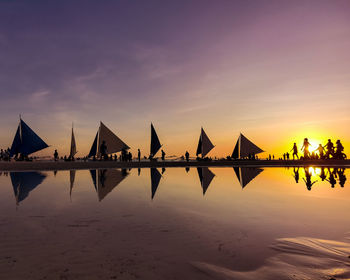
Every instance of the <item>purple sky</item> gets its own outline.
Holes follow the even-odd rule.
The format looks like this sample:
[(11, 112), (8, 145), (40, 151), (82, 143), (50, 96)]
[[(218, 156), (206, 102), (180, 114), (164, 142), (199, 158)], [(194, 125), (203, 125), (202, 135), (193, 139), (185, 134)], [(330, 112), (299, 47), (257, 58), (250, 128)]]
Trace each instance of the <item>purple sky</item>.
[(1, 99), (0, 122), (0, 146), (10, 146), (18, 121), (18, 114), (52, 146), (46, 153), (57, 147), (62, 154), (68, 153), (70, 126), (74, 120), (79, 155), (87, 154), (100, 120), (117, 133), (134, 151), (139, 147), (146, 153), (149, 146), (150, 122), (153, 122), (168, 154), (183, 154), (187, 148), (193, 155), (202, 125), (216, 146), (212, 155), (224, 155), (230, 153), (240, 130), (267, 151), (283, 148), (303, 136), (319, 138), (337, 137), (349, 143), (350, 67), (350, 1), (203, 1), (12, 1), (0, 1), (0, 85)]

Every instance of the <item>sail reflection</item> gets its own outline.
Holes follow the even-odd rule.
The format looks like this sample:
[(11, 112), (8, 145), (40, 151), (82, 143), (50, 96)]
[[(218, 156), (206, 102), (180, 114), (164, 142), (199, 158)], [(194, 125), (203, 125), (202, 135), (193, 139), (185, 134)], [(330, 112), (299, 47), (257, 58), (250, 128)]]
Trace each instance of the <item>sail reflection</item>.
[(75, 176), (76, 174), (76, 170), (70, 170), (70, 198), (72, 194), (72, 190), (74, 186)]
[(238, 180), (242, 188), (242, 189), (249, 183), (264, 170), (259, 168), (244, 167), (240, 168), (241, 167), (234, 167), (234, 170)]
[(42, 183), (46, 177), (47, 176), (39, 172), (10, 172), (11, 181), (13, 187), (17, 205), (29, 196), (29, 193)]
[(210, 171), (208, 167), (200, 167), (202, 168), (197, 168), (198, 173), (200, 181), (203, 190), (203, 194), (204, 196), (206, 192), (209, 187), (209, 186), (211, 182), (215, 176), (215, 174)]
[(90, 172), (93, 182), (96, 191), (98, 195), (99, 201), (103, 200), (112, 190), (126, 178), (129, 174), (125, 169), (120, 170), (112, 169), (100, 169), (96, 170), (90, 170)]
[(151, 179), (151, 193), (152, 191), (151, 198), (153, 199), (155, 195), (160, 182), (160, 180), (162, 176), (158, 170), (156, 169), (158, 168), (152, 168), (150, 169)]

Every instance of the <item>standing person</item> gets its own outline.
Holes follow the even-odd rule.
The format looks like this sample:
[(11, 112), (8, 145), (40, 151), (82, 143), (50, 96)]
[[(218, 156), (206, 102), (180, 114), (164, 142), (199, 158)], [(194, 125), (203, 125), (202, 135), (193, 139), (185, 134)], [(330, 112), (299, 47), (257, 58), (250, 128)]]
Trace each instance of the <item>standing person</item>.
[(190, 152), (186, 151), (185, 156), (187, 162), (189, 162), (189, 153)]
[(287, 160), (289, 160), (289, 152), (287, 152), (286, 155)]
[(283, 160), (286, 160), (286, 154), (284, 152), (283, 156)]
[(106, 159), (107, 157), (107, 148), (106, 143), (103, 139), (101, 146), (100, 144), (100, 148), (101, 158)]
[(161, 150), (161, 158), (164, 162), (165, 158), (165, 154), (166, 155), (164, 151), (165, 150)]
[(309, 159), (310, 157), (310, 153), (309, 148), (311, 145), (308, 140), (308, 138), (304, 138), (303, 146), (302, 146), (301, 150), (304, 151), (304, 159)]
[(331, 158), (329, 157), (334, 155), (334, 145), (331, 140), (332, 139), (328, 139), (328, 141), (326, 145), (324, 146), (326, 149), (326, 153), (325, 158), (327, 159)]
[(139, 148), (138, 150), (138, 159), (139, 163), (141, 159), (141, 153)]
[(336, 146), (335, 157), (338, 159), (344, 159), (343, 153), (344, 149), (343, 145), (341, 144), (340, 140), (337, 140), (336, 142)]
[(58, 153), (57, 148), (54, 152), (54, 160), (57, 161), (58, 159)]
[(318, 148), (314, 151), (318, 151), (319, 155), (319, 158), (322, 159), (324, 158), (324, 152), (325, 150), (323, 146), (321, 145), (323, 144), (319, 144)]
[(294, 158), (296, 155), (297, 159), (299, 159), (298, 154), (298, 149), (296, 143), (294, 143), (293, 145), (293, 149), (292, 147), (291, 152), (293, 151), (293, 160), (296, 158)]

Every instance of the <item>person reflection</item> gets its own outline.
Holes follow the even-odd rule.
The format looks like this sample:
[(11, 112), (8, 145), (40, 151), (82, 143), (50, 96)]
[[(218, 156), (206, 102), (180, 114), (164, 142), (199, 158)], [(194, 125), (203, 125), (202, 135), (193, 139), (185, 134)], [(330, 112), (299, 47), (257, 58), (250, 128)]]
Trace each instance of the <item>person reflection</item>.
[(337, 168), (337, 172), (339, 183), (339, 185), (343, 188), (345, 186), (346, 178), (347, 180), (345, 173), (345, 168), (339, 168), (338, 170)]
[(317, 180), (313, 182), (312, 181), (312, 175), (308, 167), (304, 168), (306, 180), (304, 177), (303, 179), (306, 185), (308, 190), (310, 191), (312, 187), (317, 181)]
[(329, 177), (329, 178), (325, 180), (328, 181), (330, 183), (332, 188), (334, 188), (336, 184), (335, 174), (336, 175), (335, 170), (334, 169), (332, 173), (329, 167), (328, 169)]
[(295, 166), (293, 170), (294, 174), (293, 176), (294, 178), (296, 183), (300, 182), (299, 181), (299, 167), (296, 168)]
[(319, 176), (322, 181), (324, 181), (327, 177), (327, 175), (325, 173), (325, 167), (321, 167), (321, 172)]

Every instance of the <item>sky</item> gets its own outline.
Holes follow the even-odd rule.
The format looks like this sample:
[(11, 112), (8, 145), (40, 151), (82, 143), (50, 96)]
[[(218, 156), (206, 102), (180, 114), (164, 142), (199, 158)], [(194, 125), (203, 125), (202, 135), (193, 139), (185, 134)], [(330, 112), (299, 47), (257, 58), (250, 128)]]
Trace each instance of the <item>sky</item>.
[(79, 157), (88, 153), (101, 120), (130, 146), (133, 154), (140, 148), (143, 155), (149, 154), (150, 136), (150, 123), (153, 123), (167, 155), (183, 155), (187, 149), (194, 156), (202, 125), (215, 147), (209, 155), (221, 157), (231, 154), (237, 138), (241, 132), (268, 153), (279, 155), (291, 149), (294, 141), (301, 147), (303, 138), (308, 137), (315, 148), (319, 142), (326, 143), (327, 138), (341, 139), (349, 155), (350, 145), (350, 1), (310, 1), (193, 0), (189, 1), (85, 0), (30, 1), (0, 0), (0, 147), (10, 147), (17, 127), (19, 116), (51, 146), (39, 155), (51, 155), (56, 148), (61, 156), (69, 153), (71, 127), (73, 121)]

